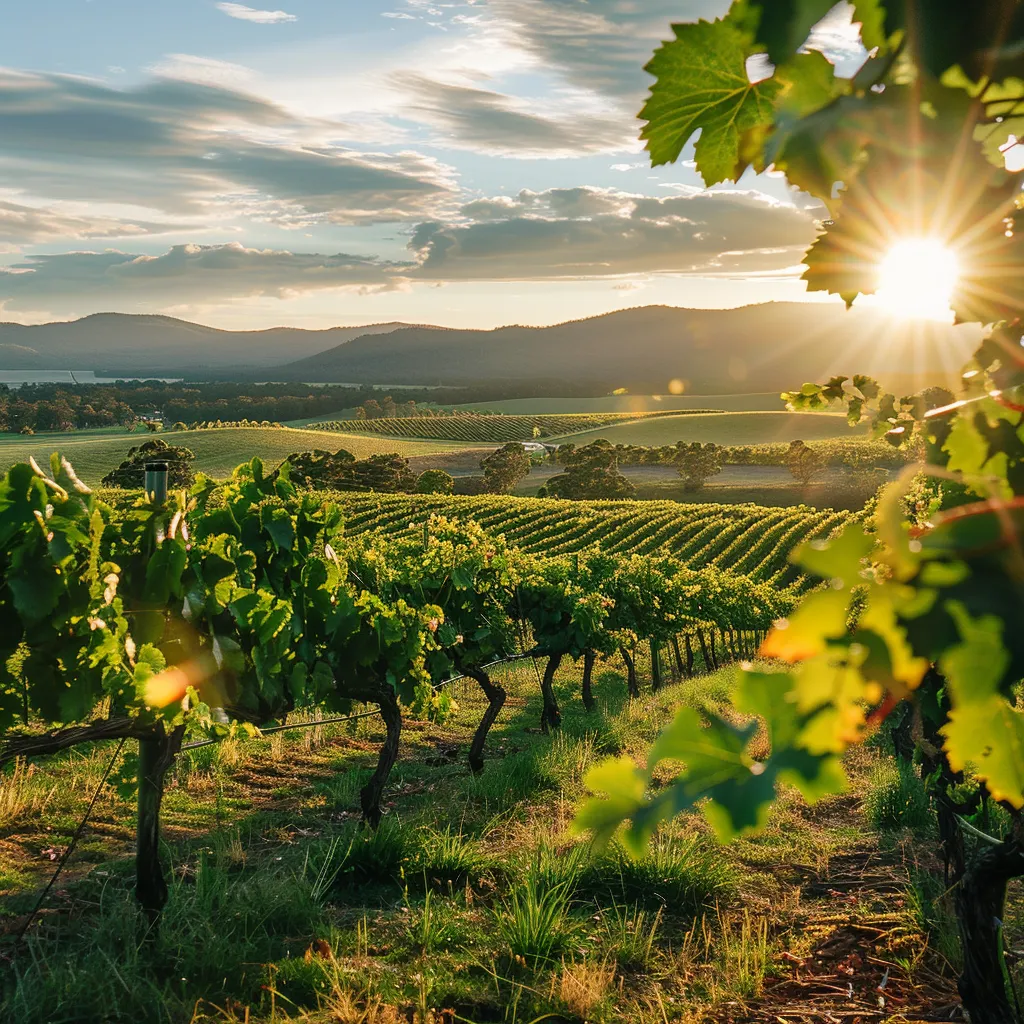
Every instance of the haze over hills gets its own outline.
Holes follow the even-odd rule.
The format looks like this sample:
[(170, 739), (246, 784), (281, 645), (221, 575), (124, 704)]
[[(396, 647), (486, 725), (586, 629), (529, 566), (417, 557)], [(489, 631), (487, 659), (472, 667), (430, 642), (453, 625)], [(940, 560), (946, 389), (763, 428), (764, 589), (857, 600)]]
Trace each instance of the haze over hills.
[[(671, 380), (685, 381), (688, 390), (703, 393), (779, 390), (836, 373), (870, 372), (898, 390), (954, 378), (976, 344), (979, 328), (896, 320), (879, 310), (799, 302), (762, 304), (721, 311), (659, 306), (640, 307), (548, 327), (509, 326), (493, 330), (467, 330), (390, 323), (312, 331), (289, 327), (258, 331), (224, 331), (164, 316), (100, 314), (72, 322), (27, 326), (0, 323), (0, 369), (91, 369), (108, 375), (203, 376), (376, 384), (457, 385), (487, 381), (565, 380), (600, 390), (666, 391)], [(897, 380), (886, 370), (894, 365), (908, 368)]]
[(383, 333), (411, 326), (396, 322), (353, 327), (338, 327), (317, 331), (283, 327), (257, 331), (225, 331), (166, 316), (100, 313), (75, 321), (28, 325), (0, 322), (0, 369), (91, 369), (113, 375), (201, 373), (205, 369), (220, 371), (271, 367), (294, 358), (306, 357), (359, 337)]
[[(977, 344), (979, 328), (897, 320), (880, 311), (860, 308), (847, 311), (840, 305), (796, 302), (764, 304), (723, 310), (704, 310), (657, 306), (628, 309), (589, 319), (541, 328), (512, 326), (491, 331), (402, 328), (382, 336), (357, 338), (332, 350), (278, 368), (277, 373), (289, 379), (455, 385), (487, 379), (562, 379), (614, 388), (664, 391), (674, 379), (701, 393), (779, 390), (836, 373), (870, 373), (897, 389), (954, 377)], [(892, 366), (907, 367), (900, 379), (893, 378)]]

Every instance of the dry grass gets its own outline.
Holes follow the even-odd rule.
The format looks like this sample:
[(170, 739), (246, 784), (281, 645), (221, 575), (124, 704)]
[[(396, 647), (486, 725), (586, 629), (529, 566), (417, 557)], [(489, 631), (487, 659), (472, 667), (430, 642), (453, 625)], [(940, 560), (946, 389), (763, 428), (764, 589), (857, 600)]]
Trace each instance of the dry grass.
[(550, 980), (550, 997), (570, 1014), (584, 1021), (589, 1020), (602, 1002), (609, 996), (615, 984), (615, 965), (606, 961), (598, 963), (588, 961), (569, 963), (563, 961), (561, 968)]

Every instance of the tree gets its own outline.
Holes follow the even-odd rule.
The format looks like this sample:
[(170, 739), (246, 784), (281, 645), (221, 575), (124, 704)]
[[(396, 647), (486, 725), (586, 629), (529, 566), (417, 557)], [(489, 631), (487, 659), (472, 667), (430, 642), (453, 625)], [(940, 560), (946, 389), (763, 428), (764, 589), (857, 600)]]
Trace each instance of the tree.
[(566, 471), (548, 481), (546, 489), (548, 495), (572, 500), (595, 499), (633, 499), (636, 494), (635, 486), (618, 470), (616, 453), (611, 444), (604, 440), (598, 440), (580, 448), (574, 448), (563, 455), (561, 448), (558, 453)]
[(416, 492), (422, 494), (444, 494), (449, 495), (454, 493), (454, 478), (445, 471), (438, 469), (428, 469), (419, 475), (416, 484)]
[(129, 449), (126, 460), (102, 479), (103, 486), (136, 489), (144, 487), (145, 467), (148, 462), (166, 462), (168, 466), (168, 485), (173, 488), (186, 488), (192, 486), (194, 474), (191, 464), (195, 457), (194, 451), (182, 446), (173, 446), (158, 438)]
[(484, 472), (484, 478), (487, 489), (492, 493), (508, 493), (530, 472), (531, 461), (522, 444), (515, 442), (506, 444), (483, 459), (480, 464)]
[[(771, 631), (760, 652), (789, 665), (788, 669), (741, 671), (732, 698), (737, 713), (756, 719), (746, 726), (686, 707), (663, 733), (645, 769), (626, 758), (596, 766), (587, 782), (611, 800), (590, 800), (576, 822), (605, 842), (628, 820), (624, 841), (640, 852), (660, 819), (700, 807), (722, 839), (761, 826), (779, 785), (795, 785), (810, 802), (846, 785), (841, 754), (900, 709), (900, 722), (913, 722), (896, 746), (929, 788), (948, 882), (952, 885), (965, 959), (958, 990), (974, 1024), (1008, 1024), (1016, 1020), (1007, 989), (1000, 935), (1008, 880), (1024, 873), (1024, 720), (1017, 694), (1024, 672), (1024, 579), (1019, 562), (1024, 520), (1024, 357), (1019, 343), (1024, 302), (1024, 227), (1015, 152), (1024, 117), (1024, 6), (1009, 0), (909, 5), (899, 0), (861, 0), (852, 6), (868, 58), (854, 77), (841, 79), (807, 33), (833, 6), (831, 0), (790, 3), (738, 0), (719, 21), (675, 26), (675, 38), (658, 49), (647, 68), (657, 79), (641, 117), (653, 163), (674, 162), (697, 130), (696, 165), (707, 186), (772, 166), (826, 205), (830, 217), (804, 258), (807, 287), (840, 295), (847, 304), (878, 287), (879, 267), (891, 247), (905, 239), (932, 238), (954, 250), (960, 273), (950, 301), (958, 319), (987, 325), (956, 402), (929, 409), (929, 397), (895, 397), (867, 376), (838, 377), (784, 395), (789, 408), (806, 412), (843, 406), (851, 423), (866, 421), (895, 448), (922, 442), (926, 463), (908, 469), (879, 498), (872, 530), (856, 521), (831, 540), (808, 545), (794, 557), (801, 569), (829, 584), (811, 593)], [(687, 765), (669, 785), (650, 789), (665, 760)], [(922, 471), (930, 501), (902, 501)], [(770, 743), (767, 753), (749, 745), (760, 728)], [(748, 60), (767, 69), (751, 82)], [(1007, 813), (1002, 827), (992, 812), (998, 804)]]
[(691, 443), (679, 442), (675, 447), (675, 453), (672, 457), (672, 461), (684, 481), (683, 488), (685, 492), (699, 492), (709, 478), (721, 472), (723, 455), (722, 449), (714, 443)]
[(790, 445), (785, 457), (785, 462), (792, 476), (804, 486), (809, 485), (812, 480), (827, 469), (827, 461), (822, 455), (807, 445), (801, 440), (794, 440)]
[(343, 490), (375, 491), (388, 493), (415, 492), (417, 479), (410, 469), (408, 459), (396, 454), (374, 454), (364, 460), (355, 461), (343, 471), (338, 487)]

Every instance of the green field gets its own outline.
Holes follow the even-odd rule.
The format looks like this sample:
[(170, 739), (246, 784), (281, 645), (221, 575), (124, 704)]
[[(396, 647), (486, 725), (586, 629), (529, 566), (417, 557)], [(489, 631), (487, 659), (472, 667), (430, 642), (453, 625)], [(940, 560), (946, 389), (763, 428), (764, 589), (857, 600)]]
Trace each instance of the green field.
[(271, 464), (277, 464), (293, 452), (319, 448), (335, 451), (343, 447), (361, 459), (375, 453), (394, 452), (407, 456), (431, 454), (459, 447), (442, 442), (398, 440), (370, 435), (354, 436), (332, 432), (283, 428), (220, 428), (157, 435), (84, 431), (23, 437), (19, 435), (0, 436), (0, 472), (31, 457), (42, 463), (47, 462), (51, 453), (57, 450), (69, 459), (82, 479), (90, 485), (98, 485), (103, 476), (123, 460), (128, 450), (153, 436), (190, 448), (196, 454), (195, 469), (217, 477), (226, 475), (238, 465), (256, 456)]
[(699, 409), (720, 409), (728, 411), (780, 411), (783, 406), (777, 391), (749, 394), (695, 395), (610, 395), (594, 398), (526, 398), (474, 403), (455, 406), (459, 411), (479, 411), (512, 415), (533, 415), (579, 413), (633, 413), (683, 411)]
[(580, 446), (601, 437), (615, 444), (651, 446), (669, 445), (681, 440), (686, 441), (713, 442), (724, 445), (745, 445), (792, 441), (798, 439), (807, 441), (866, 436), (865, 428), (850, 429), (844, 415), (821, 413), (814, 414), (759, 411), (665, 416), (633, 421), (555, 438), (555, 441), (570, 441)]

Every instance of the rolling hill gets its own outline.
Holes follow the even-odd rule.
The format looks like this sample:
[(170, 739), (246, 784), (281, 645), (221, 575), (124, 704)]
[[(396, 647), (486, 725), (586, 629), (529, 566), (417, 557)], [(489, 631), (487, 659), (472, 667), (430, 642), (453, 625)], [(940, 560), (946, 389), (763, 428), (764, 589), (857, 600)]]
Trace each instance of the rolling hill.
[[(698, 393), (777, 390), (836, 373), (866, 372), (886, 379), (889, 386), (900, 389), (955, 373), (969, 356), (979, 336), (977, 329), (929, 322), (896, 321), (873, 309), (846, 310), (836, 303), (770, 303), (727, 310), (702, 310), (657, 306), (628, 309), (585, 320), (539, 328), (512, 326), (490, 331), (401, 328), (382, 336), (357, 338), (333, 349), (278, 368), (275, 372), (289, 379), (458, 385), (480, 380), (553, 379), (588, 381), (607, 390), (624, 387), (632, 391), (665, 391), (670, 381), (679, 380)], [(894, 365), (915, 368), (900, 380), (885, 372)]]
[(295, 356), (306, 357), (354, 339), (389, 332), (409, 325), (388, 323), (356, 327), (339, 327), (318, 331), (282, 327), (259, 331), (225, 331), (165, 316), (100, 313), (75, 321), (28, 325), (0, 322), (0, 370), (50, 369), (91, 369), (106, 375), (191, 375), (206, 369), (213, 371), (269, 368)]
[[(689, 394), (772, 392), (836, 373), (866, 372), (881, 377), (888, 386), (901, 391), (951, 378), (970, 355), (978, 336), (977, 328), (895, 320), (867, 307), (845, 311), (838, 303), (769, 303), (722, 311), (659, 306), (640, 307), (548, 327), (509, 326), (493, 330), (465, 330), (389, 323), (314, 331), (282, 327), (259, 331), (223, 331), (168, 317), (100, 314), (72, 322), (35, 325), (0, 324), (0, 369), (91, 369), (104, 374), (173, 376), (398, 385), (460, 385), (498, 381), (520, 383), (567, 381), (599, 395), (622, 387), (637, 393), (665, 393), (672, 381), (683, 381)], [(896, 378), (886, 370), (893, 366), (914, 368)]]

